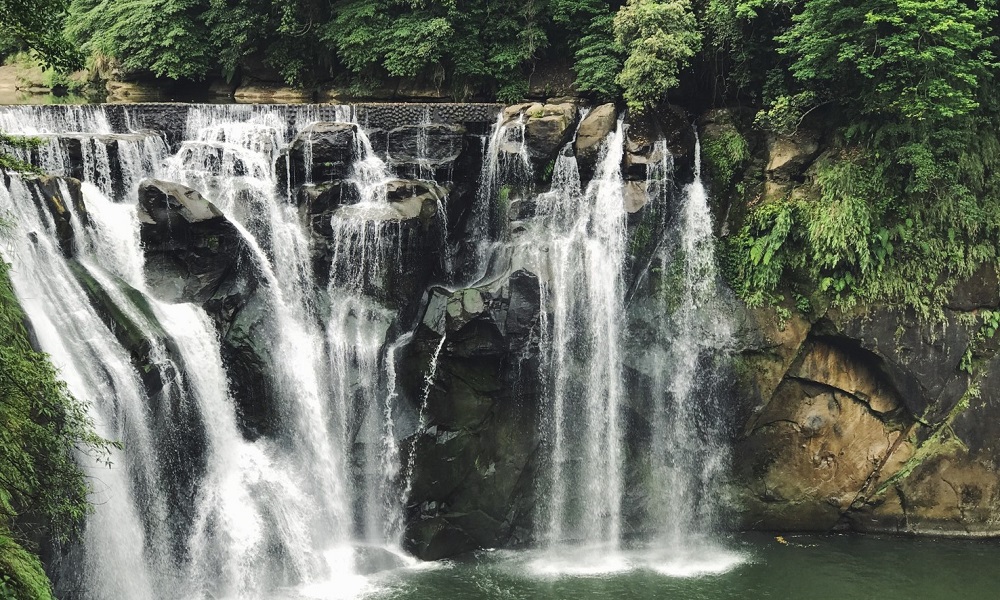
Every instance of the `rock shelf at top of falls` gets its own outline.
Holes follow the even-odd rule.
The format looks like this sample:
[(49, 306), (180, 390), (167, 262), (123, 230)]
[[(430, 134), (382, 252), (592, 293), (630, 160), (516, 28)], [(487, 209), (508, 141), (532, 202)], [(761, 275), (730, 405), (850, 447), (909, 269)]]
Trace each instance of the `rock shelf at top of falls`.
[[(987, 424), (996, 407), (996, 348), (976, 346), (987, 368), (971, 378), (958, 367), (975, 334), (969, 315), (1000, 304), (994, 283), (962, 286), (941, 332), (913, 322), (911, 315), (877, 307), (777, 320), (777, 312), (741, 307), (722, 282), (714, 241), (740, 207), (713, 195), (690, 116), (672, 108), (634, 120), (614, 107), (537, 103), (518, 105), (24, 107), (0, 107), (0, 129), (43, 137), (43, 145), (22, 155), (52, 176), (3, 175), (0, 204), (14, 224), (2, 252), (41, 349), (51, 355), (74, 394), (86, 400), (103, 435), (123, 441), (80, 542), (62, 550), (48, 566), (58, 590), (82, 599), (335, 596), (340, 586), (361, 594), (378, 580), (377, 572), (492, 547), (534, 547), (530, 569), (545, 576), (639, 568), (673, 574), (723, 570), (741, 560), (715, 532), (741, 526), (992, 534), (999, 478), (987, 468), (996, 451)], [(766, 146), (795, 159), (774, 170), (775, 184), (802, 181), (816, 148), (788, 149), (791, 142)], [(727, 122), (719, 116), (699, 133), (708, 140)]]

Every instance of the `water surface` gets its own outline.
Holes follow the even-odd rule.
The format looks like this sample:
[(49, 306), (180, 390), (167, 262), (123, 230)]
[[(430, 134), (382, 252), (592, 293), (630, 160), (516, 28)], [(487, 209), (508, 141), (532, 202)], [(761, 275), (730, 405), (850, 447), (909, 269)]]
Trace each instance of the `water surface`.
[(727, 547), (743, 559), (723, 573), (685, 577), (664, 576), (648, 566), (584, 577), (539, 575), (530, 567), (539, 557), (529, 552), (485, 551), (467, 560), (446, 562), (416, 570), (404, 570), (383, 574), (376, 590), (366, 597), (372, 600), (576, 600), (580, 599), (623, 600), (670, 599), (705, 600), (769, 598), (782, 599), (843, 599), (915, 600), (1000, 598), (999, 542), (841, 535), (827, 536), (784, 536), (784, 544), (772, 536), (748, 535), (728, 540)]

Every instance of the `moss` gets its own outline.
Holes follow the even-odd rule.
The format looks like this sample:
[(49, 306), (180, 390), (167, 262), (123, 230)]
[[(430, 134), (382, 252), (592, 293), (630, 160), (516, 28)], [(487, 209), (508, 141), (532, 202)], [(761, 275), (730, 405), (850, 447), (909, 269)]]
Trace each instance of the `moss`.
[(10, 533), (0, 529), (0, 598), (8, 599), (54, 600), (49, 580), (38, 557), (25, 549), (10, 537)]
[(732, 188), (737, 174), (743, 167), (750, 157), (749, 146), (745, 138), (731, 124), (719, 128), (714, 134), (706, 135), (702, 145), (702, 152), (707, 171), (707, 175), (718, 191), (727, 191)]
[(510, 206), (510, 197), (513, 190), (513, 187), (509, 185), (504, 185), (499, 188), (497, 198), (497, 207), (502, 215), (508, 213)]
[(679, 308), (682, 299), (686, 264), (686, 259), (683, 254), (678, 253), (671, 262), (656, 270), (656, 275), (654, 293), (664, 310), (665, 314), (673, 314)]
[(885, 491), (908, 478), (922, 465), (931, 459), (939, 456), (954, 455), (967, 450), (965, 444), (955, 433), (951, 426), (955, 419), (970, 407), (972, 399), (979, 396), (980, 392), (978, 385), (970, 385), (966, 392), (945, 418), (935, 429), (929, 438), (919, 445), (911, 458), (894, 474), (874, 491), (872, 498), (880, 497)]

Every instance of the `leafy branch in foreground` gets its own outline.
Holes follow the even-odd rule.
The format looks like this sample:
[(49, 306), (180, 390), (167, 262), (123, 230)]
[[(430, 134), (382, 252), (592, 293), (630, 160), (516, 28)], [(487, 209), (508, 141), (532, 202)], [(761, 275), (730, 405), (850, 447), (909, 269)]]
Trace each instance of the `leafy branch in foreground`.
[(73, 537), (91, 507), (88, 498), (92, 486), (77, 461), (80, 456), (89, 456), (103, 464), (109, 464), (111, 450), (121, 446), (96, 435), (86, 407), (71, 395), (47, 356), (32, 350), (25, 324), (25, 316), (18, 303), (8, 276), (9, 266), (0, 260), (0, 571), (8, 576), (0, 584), (0, 589), (19, 598), (50, 598), (49, 585), (36, 556), (31, 553), (29, 541), (39, 536), (28, 527), (41, 527), (46, 537), (59, 543)]
[(37, 138), (18, 136), (13, 136), (0, 131), (0, 170), (40, 174), (41, 170), (26, 160), (21, 159), (16, 155), (17, 151), (29, 151), (36, 148), (42, 143), (41, 139)]

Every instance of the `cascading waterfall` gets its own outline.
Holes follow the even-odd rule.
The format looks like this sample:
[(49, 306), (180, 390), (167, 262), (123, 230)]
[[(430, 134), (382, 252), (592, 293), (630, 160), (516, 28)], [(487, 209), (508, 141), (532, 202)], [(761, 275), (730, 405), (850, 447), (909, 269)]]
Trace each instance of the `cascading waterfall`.
[[(380, 357), (393, 313), (362, 295), (351, 272), (357, 255), (335, 258), (327, 297), (316, 293), (309, 238), (294, 204), (276, 194), (275, 159), (287, 141), (286, 115), (266, 107), (190, 108), (186, 140), (169, 158), (163, 138), (150, 134), (114, 134), (99, 108), (54, 110), (12, 109), (0, 112), (7, 131), (44, 136), (42, 149), (23, 156), (57, 174), (70, 175), (72, 139), (82, 146), (84, 218), (69, 208), (76, 237), (76, 259), (125, 315), (152, 341), (151, 362), (171, 367), (172, 385), (182, 402), (194, 401), (204, 433), (204, 473), (198, 473), (189, 526), (181, 527), (170, 516), (167, 489), (175, 473), (164, 472), (157, 451), (158, 423), (148, 415), (150, 402), (127, 352), (100, 319), (59, 250), (52, 218), (32, 205), (32, 193), (15, 177), (0, 199), (18, 226), (10, 237), (18, 242), (7, 258), (19, 266), (11, 274), (24, 302), (43, 348), (54, 357), (73, 393), (89, 403), (101, 434), (124, 442), (127, 452), (113, 456), (115, 468), (100, 476), (99, 508), (87, 524), (82, 560), (71, 564), (61, 584), (90, 598), (262, 597), (290, 584), (318, 597), (351, 596), (366, 584), (355, 573), (354, 543), (395, 547), (402, 536), (395, 479), (400, 470)], [(214, 201), (241, 234), (264, 280), (273, 335), (268, 337), (279, 394), (287, 403), (278, 438), (243, 439), (215, 324), (200, 306), (160, 302), (145, 285), (135, 198), (137, 184), (147, 176), (176, 181), (199, 190)], [(385, 184), (390, 175), (360, 130), (352, 180), (361, 193), (360, 210), (344, 211), (353, 223), (336, 242), (342, 249), (386, 257), (382, 236), (350, 235), (373, 228), (363, 206), (386, 205)], [(137, 310), (121, 285), (139, 290), (152, 313)], [(120, 174), (113, 173), (104, 140), (113, 134)], [(300, 129), (312, 121), (308, 107), (297, 114)], [(155, 341), (161, 329), (170, 341), (167, 348)], [(352, 121), (351, 110), (343, 109), (335, 118)], [(353, 445), (363, 446), (362, 456), (354, 455)], [(61, 182), (63, 199), (71, 195)]]
[[(124, 597), (157, 599), (155, 573), (168, 562), (158, 548), (156, 531), (147, 532), (143, 522), (155, 523), (166, 519), (165, 498), (155, 493), (162, 488), (158, 468), (160, 460), (149, 426), (148, 399), (128, 355), (94, 309), (52, 234), (56, 227), (45, 210), (35, 210), (31, 192), (18, 178), (11, 178), (10, 191), (0, 186), (0, 207), (10, 218), (13, 229), (4, 248), (4, 258), (14, 264), (10, 276), (41, 347), (49, 354), (72, 393), (88, 405), (98, 434), (122, 442), (128, 452), (111, 452), (112, 467), (104, 469), (84, 457), (81, 464), (95, 479), (94, 510), (85, 527), (83, 551), (70, 575), (76, 585), (101, 598)], [(134, 488), (136, 493), (121, 493)]]
[[(0, 130), (42, 137), (42, 146), (19, 154), (54, 174), (82, 178), (79, 208), (66, 181), (56, 180), (66, 217), (57, 217), (33, 182), (15, 176), (0, 192), (0, 206), (14, 224), (4, 256), (42, 348), (52, 356), (73, 393), (88, 403), (101, 434), (126, 444), (110, 470), (86, 465), (98, 477), (96, 513), (87, 521), (84, 541), (61, 559), (56, 576), (59, 591), (85, 600), (296, 597), (349, 597), (368, 589), (363, 572), (413, 563), (403, 556), (404, 518), (417, 462), (415, 445), (401, 458), (403, 434), (430, 435), (428, 407), (447, 351), (442, 332), (415, 398), (401, 399), (395, 360), (418, 332), (405, 333), (393, 284), (418, 233), (400, 215), (431, 212), (446, 247), (448, 188), (430, 180), (438, 164), (420, 157), (400, 159), (399, 168), (427, 179), (404, 181), (377, 154), (349, 106), (324, 111), (353, 132), (352, 161), (336, 184), (349, 191), (323, 216), (326, 240), (319, 241), (292, 186), (291, 144), (303, 141), (306, 184), (311, 184), (312, 125), (321, 119), (316, 107), (194, 106), (187, 110), (186, 130), (170, 151), (163, 135), (143, 131), (115, 132), (101, 107), (0, 109)], [(524, 117), (499, 116), (485, 145), (478, 187), (465, 225), (474, 236), (459, 279), (483, 283), (522, 268), (538, 275), (540, 304), (542, 496), (534, 523), (544, 554), (531, 568), (544, 574), (594, 574), (641, 564), (673, 575), (718, 570), (738, 560), (708, 539), (716, 519), (710, 488), (728, 464), (719, 422), (716, 360), (731, 344), (731, 325), (721, 315), (708, 197), (697, 160), (694, 180), (672, 205), (671, 161), (664, 142), (657, 142), (645, 189), (657, 211), (677, 204), (672, 227), (652, 260), (679, 273), (678, 302), (660, 307), (659, 348), (650, 387), (649, 498), (644, 524), (626, 525), (627, 446), (625, 365), (627, 250), (623, 118), (602, 143), (592, 179), (583, 187), (571, 141), (557, 154), (549, 191), (534, 196)], [(255, 309), (263, 315), (257, 343), (278, 400), (272, 431), (250, 435), (243, 428), (238, 385), (225, 356), (226, 322), (200, 305), (180, 302), (156, 281), (147, 282), (137, 190), (149, 178), (179, 183), (199, 191), (222, 211), (245, 249), (236, 264), (255, 278)], [(107, 323), (99, 303), (109, 303), (147, 342), (144, 368)], [(417, 154), (430, 152), (428, 108), (416, 134)], [(630, 534), (639, 529), (647, 558), (637, 558)], [(149, 370), (159, 373), (163, 389), (148, 391)], [(411, 400), (416, 413), (399, 420), (401, 400)], [(65, 224), (73, 231), (72, 252), (66, 251)]]
[[(710, 538), (716, 527), (717, 498), (713, 490), (728, 464), (728, 451), (723, 441), (721, 396), (717, 386), (722, 375), (720, 362), (733, 344), (733, 326), (722, 300), (724, 292), (718, 280), (712, 218), (708, 194), (701, 176), (700, 144), (696, 136), (694, 180), (683, 188), (674, 218), (677, 224), (655, 257), (664, 272), (672, 274), (664, 284), (674, 286), (672, 301), (663, 293), (657, 311), (662, 321), (658, 331), (666, 353), (654, 353), (655, 375), (651, 386), (650, 513), (648, 529), (653, 537), (649, 542), (655, 552), (651, 567), (668, 575), (685, 576), (726, 570), (742, 559)], [(669, 176), (668, 163), (650, 171), (649, 187)], [(660, 150), (665, 160), (669, 154), (664, 145)]]
[[(293, 205), (275, 198), (276, 181), (271, 167), (284, 141), (285, 119), (276, 112), (257, 111), (241, 119), (197, 107), (189, 112), (187, 141), (167, 163), (163, 177), (205, 191), (241, 230), (264, 274), (271, 293), (273, 356), (282, 357), (271, 365), (280, 395), (289, 405), (287, 420), (281, 428), (286, 444), (275, 444), (268, 460), (281, 465), (287, 481), (275, 486), (270, 497), (264, 496), (263, 509), (249, 519), (254, 528), (270, 530), (242, 540), (227, 540), (230, 546), (219, 566), (207, 565), (198, 568), (209, 573), (222, 568), (235, 568), (243, 579), (228, 584), (240, 591), (265, 588), (264, 582), (254, 580), (260, 570), (238, 566), (256, 561), (275, 562), (264, 549), (276, 544), (293, 563), (284, 566), (293, 573), (293, 581), (330, 577), (335, 573), (347, 576), (353, 571), (348, 559), (345, 563), (343, 546), (351, 540), (350, 494), (344, 483), (348, 470), (346, 449), (330, 433), (338, 416), (330, 413), (325, 401), (330, 386), (324, 366), (324, 339), (319, 320), (309, 252), (309, 241)], [(232, 498), (225, 495), (226, 474), (207, 482), (200, 526), (207, 530), (199, 537), (210, 538), (215, 530), (230, 531), (226, 509)], [(202, 555), (207, 561), (217, 560), (210, 547)], [(241, 465), (252, 471), (262, 468), (255, 462)]]
[(473, 239), (471, 273), (470, 281), (476, 282), (489, 274), (491, 262), (503, 247), (508, 211), (512, 193), (522, 192), (531, 178), (531, 165), (525, 140), (525, 119), (520, 114), (514, 122), (508, 122), (505, 114), (501, 112), (492, 128), (490, 137), (485, 143), (484, 153), (475, 204), (470, 227)]
[(550, 309), (551, 316), (543, 310), (542, 345), (545, 379), (545, 398), (542, 435), (548, 458), (548, 492), (540, 519), (543, 540), (552, 555), (566, 554), (566, 544), (601, 548), (597, 552), (607, 557), (618, 552), (621, 538), (621, 503), (623, 479), (623, 434), (620, 416), (623, 397), (621, 342), (624, 307), (625, 211), (621, 167), (625, 126), (620, 119), (615, 130), (603, 143), (594, 177), (583, 191), (575, 158), (568, 147), (561, 151), (554, 166), (552, 189), (536, 198), (536, 214), (523, 238), (516, 243), (515, 255), (540, 274), (541, 305)]

